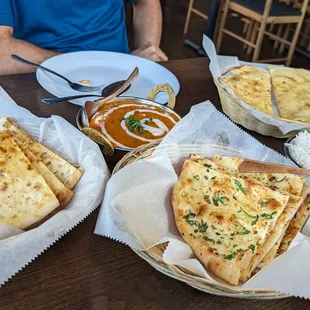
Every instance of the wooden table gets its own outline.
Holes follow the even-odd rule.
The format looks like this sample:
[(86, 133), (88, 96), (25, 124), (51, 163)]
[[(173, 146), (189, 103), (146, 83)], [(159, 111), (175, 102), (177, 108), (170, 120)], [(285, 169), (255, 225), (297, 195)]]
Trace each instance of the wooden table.
[[(310, 309), (310, 302), (296, 298), (292, 298), (270, 301), (244, 300), (213, 296), (194, 289), (184, 284), (159, 273), (131, 251), (129, 247), (115, 241), (94, 235), (93, 233), (98, 211), (96, 210), (82, 223), (15, 276), (0, 289), (0, 309), (144, 309), (252, 309)], [(181, 90), (178, 96), (176, 109), (181, 115), (185, 115), (193, 104), (209, 99), (220, 109), (219, 98), (208, 69), (208, 62), (206, 58), (197, 59), (170, 61), (163, 65), (168, 68), (180, 79)], [(39, 116), (48, 117), (54, 113), (62, 116), (73, 124), (78, 107), (70, 104), (45, 105), (40, 102), (41, 98), (49, 97), (48, 93), (40, 87), (33, 74), (0, 77), (0, 84), (12, 97), (19, 104)], [(257, 139), (283, 153), (283, 140), (263, 137), (258, 134), (253, 134)], [(117, 154), (113, 157), (106, 159), (111, 169), (122, 154)]]

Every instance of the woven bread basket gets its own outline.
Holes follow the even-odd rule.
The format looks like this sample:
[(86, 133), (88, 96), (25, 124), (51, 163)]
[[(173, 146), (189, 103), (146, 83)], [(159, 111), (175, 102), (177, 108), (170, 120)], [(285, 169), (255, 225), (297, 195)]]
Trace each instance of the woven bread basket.
[[(265, 290), (247, 290), (239, 291), (231, 289), (223, 285), (217, 284), (194, 274), (183, 268), (173, 265), (166, 264), (163, 260), (163, 254), (167, 246), (167, 242), (156, 246), (146, 251), (138, 251), (133, 249), (133, 251), (157, 270), (170, 277), (183, 282), (201, 291), (215, 295), (233, 297), (248, 299), (276, 299), (290, 297), (289, 295), (283, 294), (275, 291)], [(128, 153), (118, 162), (113, 171), (113, 174), (129, 164), (149, 156), (153, 153), (158, 143), (151, 143), (149, 144), (145, 144)]]
[[(284, 135), (281, 130), (277, 127), (266, 123), (252, 115), (249, 111), (242, 106), (239, 101), (221, 87), (217, 79), (214, 79), (214, 82), (218, 90), (222, 108), (224, 113), (233, 121), (238, 124), (239, 124), (248, 129), (259, 133), (266, 136), (271, 136), (277, 138), (288, 138), (295, 135), (300, 131), (292, 131)], [(305, 126), (309, 126), (309, 124), (304, 124)]]

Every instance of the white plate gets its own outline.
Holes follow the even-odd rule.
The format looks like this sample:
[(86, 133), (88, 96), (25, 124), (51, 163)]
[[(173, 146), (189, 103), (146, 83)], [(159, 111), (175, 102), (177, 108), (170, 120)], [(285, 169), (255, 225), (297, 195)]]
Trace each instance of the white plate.
[[(63, 75), (74, 82), (78, 82), (85, 79), (90, 81), (92, 86), (103, 85), (107, 85), (113, 82), (126, 79), (136, 66), (139, 68), (139, 76), (134, 82), (131, 87), (124, 95), (146, 98), (149, 91), (155, 86), (162, 83), (169, 83), (176, 94), (179, 93), (180, 85), (175, 75), (161, 65), (143, 58), (127, 54), (99, 51), (84, 51), (62, 54), (51, 58), (42, 63), (42, 65)], [(38, 81), (43, 88), (55, 96), (59, 97), (83, 94), (85, 93), (73, 90), (65, 81), (53, 75), (42, 70), (38, 69), (36, 75)], [(155, 100), (160, 103), (167, 103), (167, 96), (163, 93), (159, 93)], [(83, 105), (86, 99), (78, 99), (70, 102), (80, 105)], [(90, 94), (101, 94), (99, 90)], [(93, 98), (87, 98), (88, 100)]]

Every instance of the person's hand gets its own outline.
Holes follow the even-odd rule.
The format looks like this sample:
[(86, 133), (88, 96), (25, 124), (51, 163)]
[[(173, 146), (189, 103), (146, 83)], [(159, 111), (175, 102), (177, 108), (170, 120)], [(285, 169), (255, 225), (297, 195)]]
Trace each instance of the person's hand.
[(164, 52), (158, 47), (151, 44), (148, 44), (143, 47), (133, 51), (131, 54), (145, 58), (151, 60), (155, 62), (167, 61), (168, 59), (168, 58)]

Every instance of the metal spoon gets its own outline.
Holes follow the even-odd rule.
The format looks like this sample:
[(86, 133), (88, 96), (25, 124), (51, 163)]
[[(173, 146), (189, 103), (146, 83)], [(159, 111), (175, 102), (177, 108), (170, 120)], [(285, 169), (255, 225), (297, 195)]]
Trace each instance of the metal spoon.
[(89, 121), (92, 117), (100, 108), (103, 105), (119, 95), (120, 94), (131, 84), (138, 75), (140, 70), (136, 67), (126, 81), (114, 92), (108, 96), (102, 99), (94, 101), (87, 101), (85, 104), (84, 108), (85, 114), (86, 114), (88, 123), (89, 123)]
[(12, 59), (28, 65), (34, 66), (50, 73), (55, 75), (64, 80), (68, 83), (71, 88), (77, 91), (86, 92), (95, 91), (100, 90), (103, 86), (104, 85), (96, 86), (89, 86), (77, 83), (71, 81), (67, 78), (56, 72), (41, 65), (34, 63), (19, 56), (14, 54), (12, 54), (11, 57)]
[[(106, 97), (108, 96), (122, 86), (125, 81), (126, 80), (121, 80), (123, 81), (118, 81), (110, 84), (103, 89), (101, 93), (101, 95), (94, 94), (84, 95), (79, 95), (63, 97), (55, 98), (49, 98), (41, 99), (42, 102), (46, 104), (58, 103), (72, 100), (77, 99), (89, 97)], [(131, 86), (130, 84), (127, 88), (122, 91), (120, 95), (126, 92)]]

